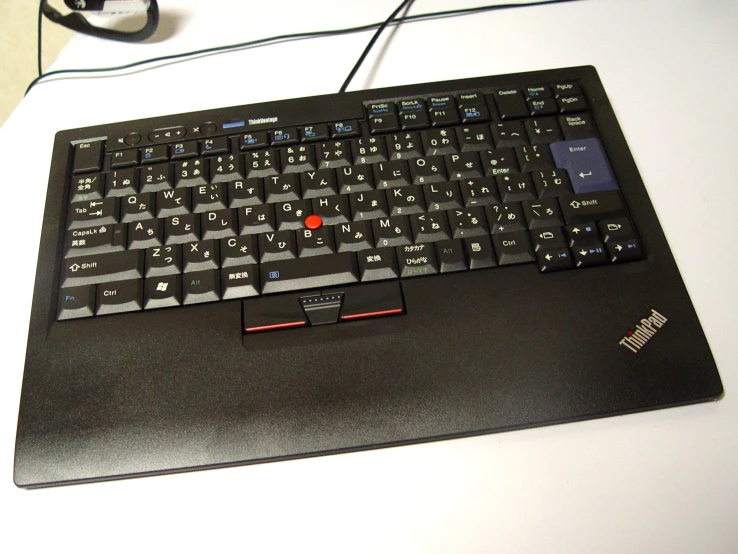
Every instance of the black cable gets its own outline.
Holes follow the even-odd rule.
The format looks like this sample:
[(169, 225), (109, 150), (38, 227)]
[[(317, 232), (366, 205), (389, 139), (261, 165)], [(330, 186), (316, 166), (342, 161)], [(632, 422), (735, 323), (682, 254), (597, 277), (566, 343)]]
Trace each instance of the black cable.
[(40, 79), (43, 75), (42, 66), (42, 28), (43, 14), (42, 9), (44, 1), (42, 0), (39, 5), (38, 20), (37, 42), (38, 71), (38, 75)]
[[(322, 31), (295, 33), (277, 36), (240, 43), (203, 49), (142, 60), (123, 65), (104, 68), (74, 69), (55, 70), (36, 77), (29, 85), (25, 93), (26, 94), (38, 83), (43, 79), (57, 75), (77, 73), (81, 74), (100, 73), (124, 70), (158, 62), (178, 60), (184, 58), (195, 57), (227, 51), (251, 48), (285, 41), (350, 34), (375, 29), (379, 27), (382, 23), (373, 23), (350, 28)], [(581, 1), (582, 0), (538, 0), (524, 3), (489, 5), (485, 6), (419, 14), (396, 19), (389, 23), (390, 27), (396, 25), (471, 14), (500, 9), (504, 9)]]
[(369, 52), (387, 25), (394, 20), (397, 15), (405, 6), (409, 9), (414, 0), (403, 0), (399, 6), (392, 13), (381, 25), (376, 31), (367, 45), (346, 79), (340, 89), (338, 93), (344, 93)]

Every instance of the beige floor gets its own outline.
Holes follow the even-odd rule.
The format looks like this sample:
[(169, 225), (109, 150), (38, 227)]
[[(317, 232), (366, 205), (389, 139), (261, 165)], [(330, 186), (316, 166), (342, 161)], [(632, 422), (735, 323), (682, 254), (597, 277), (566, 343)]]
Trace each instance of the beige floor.
[[(39, 0), (0, 0), (0, 125), (2, 125), (21, 99), (30, 81), (37, 76), (37, 24)], [(51, 64), (73, 33), (68, 30), (45, 19), (43, 25), (43, 56), (44, 70)], [(68, 11), (61, 0), (52, 0), (48, 3), (63, 12)]]

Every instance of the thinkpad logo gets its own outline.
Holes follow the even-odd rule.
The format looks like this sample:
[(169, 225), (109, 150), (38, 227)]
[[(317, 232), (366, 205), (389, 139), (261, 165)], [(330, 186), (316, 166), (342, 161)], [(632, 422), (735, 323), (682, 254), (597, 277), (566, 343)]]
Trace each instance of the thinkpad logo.
[(629, 330), (626, 336), (619, 341), (619, 344), (627, 348), (634, 353), (638, 353), (646, 344), (664, 325), (669, 320), (653, 308), (649, 317), (644, 318), (636, 325), (634, 330)]

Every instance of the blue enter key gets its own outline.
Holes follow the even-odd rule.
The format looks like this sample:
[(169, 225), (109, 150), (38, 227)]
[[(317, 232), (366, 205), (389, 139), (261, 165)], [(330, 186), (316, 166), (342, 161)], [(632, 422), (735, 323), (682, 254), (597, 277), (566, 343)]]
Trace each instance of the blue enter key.
[(619, 188), (601, 141), (597, 138), (590, 138), (586, 139), (551, 143), (550, 148), (557, 168), (567, 169), (574, 192), (578, 194), (612, 190)]

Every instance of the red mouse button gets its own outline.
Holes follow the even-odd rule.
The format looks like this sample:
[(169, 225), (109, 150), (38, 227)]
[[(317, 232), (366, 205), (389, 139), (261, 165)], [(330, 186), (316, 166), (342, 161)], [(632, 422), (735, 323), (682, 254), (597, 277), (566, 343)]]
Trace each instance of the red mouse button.
[(322, 226), (323, 222), (321, 217), (316, 215), (311, 215), (306, 218), (304, 222), (306, 228), (310, 230), (314, 230), (318, 229)]

